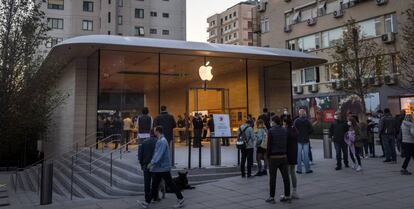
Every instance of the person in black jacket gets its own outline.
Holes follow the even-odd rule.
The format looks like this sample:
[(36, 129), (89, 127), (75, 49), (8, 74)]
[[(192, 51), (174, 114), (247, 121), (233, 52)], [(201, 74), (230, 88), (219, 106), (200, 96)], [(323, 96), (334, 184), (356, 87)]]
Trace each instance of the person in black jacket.
[(268, 131), (271, 128), (270, 121), (271, 118), (270, 113), (269, 113), (267, 108), (263, 108), (263, 113), (257, 118), (263, 120)]
[(151, 173), (149, 169), (148, 170), (148, 165), (151, 161), (153, 156), (157, 140), (153, 133), (153, 130), (151, 130), (151, 137), (145, 139), (139, 147), (138, 156), (138, 160), (139, 162), (144, 175), (144, 187), (145, 197), (147, 200), (150, 196), (151, 184)]
[(387, 163), (390, 162), (394, 164), (396, 163), (396, 157), (395, 142), (398, 128), (396, 119), (392, 116), (390, 111), (388, 108), (384, 109), (384, 117), (380, 119), (379, 126), (379, 132), (382, 138), (384, 147), (385, 155), (385, 161), (383, 161)]
[(346, 121), (342, 119), (340, 112), (339, 111), (335, 113), (334, 118), (335, 116), (335, 120), (331, 125), (329, 131), (329, 135), (332, 140), (334, 143), (336, 154), (337, 165), (335, 169), (336, 170), (341, 170), (342, 168), (342, 159), (344, 162), (345, 167), (349, 167), (348, 156), (348, 147), (344, 140), (345, 135), (348, 130), (348, 126)]
[(298, 157), (297, 166), (297, 173), (300, 174), (302, 173), (302, 160), (305, 166), (306, 173), (314, 173), (311, 169), (309, 159), (310, 141), (310, 137), (309, 135), (313, 132), (313, 128), (312, 125), (308, 119), (307, 120), (306, 112), (304, 109), (300, 109), (299, 112), (299, 116), (296, 120), (295, 119), (294, 126), (298, 131), (298, 154), (297, 159)]
[(193, 122), (193, 129), (194, 133), (193, 146), (194, 148), (198, 148), (198, 147), (202, 146), (201, 143), (202, 136), (203, 130), (204, 125), (203, 120), (200, 113), (196, 113), (194, 118), (193, 119), (192, 124)]
[(167, 111), (167, 107), (165, 106), (161, 106), (161, 111), (159, 115), (154, 119), (154, 123), (153, 127), (160, 126), (164, 127), (163, 128), (165, 138), (166, 138), (170, 145), (173, 143), (174, 136), (173, 135), (173, 129), (176, 128), (176, 122), (173, 115), (169, 114)]
[(274, 204), (275, 202), (275, 196), (276, 182), (277, 170), (279, 169), (282, 175), (284, 186), (284, 196), (279, 200), (283, 202), (290, 201), (290, 181), (288, 171), (288, 159), (287, 155), (288, 133), (286, 129), (281, 126), (282, 122), (278, 116), (274, 116), (272, 119), (273, 125), (269, 131), (268, 137), (267, 154), (268, 159), (269, 163), (269, 174), (270, 196), (266, 201), (266, 202)]

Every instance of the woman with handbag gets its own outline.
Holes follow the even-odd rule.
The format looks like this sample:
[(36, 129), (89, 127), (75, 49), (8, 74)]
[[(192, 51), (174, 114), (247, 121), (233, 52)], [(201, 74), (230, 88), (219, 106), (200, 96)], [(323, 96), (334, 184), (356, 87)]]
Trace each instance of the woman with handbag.
[[(265, 125), (264, 121), (260, 118), (256, 123), (258, 129), (256, 133), (256, 159), (258, 166), (258, 170), (255, 176), (258, 176), (267, 175), (267, 160), (266, 156), (267, 144), (267, 138), (268, 132)], [(264, 163), (264, 165), (262, 165), (262, 160)]]
[(411, 158), (414, 158), (414, 121), (412, 116), (410, 115), (406, 115), (404, 121), (403, 121), (401, 126), (402, 142), (402, 153), (405, 158), (405, 159), (402, 166), (401, 174), (404, 175), (409, 175), (413, 174), (411, 172), (407, 171), (408, 164)]

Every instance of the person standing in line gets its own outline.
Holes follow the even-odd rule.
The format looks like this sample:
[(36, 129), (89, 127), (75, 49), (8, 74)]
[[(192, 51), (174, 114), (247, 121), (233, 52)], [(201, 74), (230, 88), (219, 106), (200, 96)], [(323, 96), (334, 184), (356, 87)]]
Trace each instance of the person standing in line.
[(281, 197), (280, 202), (286, 202), (291, 200), (290, 193), (290, 182), (288, 170), (288, 160), (287, 153), (288, 149), (287, 146), (288, 134), (286, 129), (281, 126), (282, 122), (278, 116), (273, 116), (272, 120), (274, 124), (269, 131), (268, 137), (267, 156), (269, 160), (269, 181), (270, 197), (265, 201), (268, 203), (275, 204), (276, 179), (277, 175), (277, 170), (280, 170), (283, 179), (284, 187), (284, 196)]
[(154, 132), (154, 133), (158, 140), (157, 140), (153, 157), (147, 167), (151, 171), (153, 178), (153, 183), (152, 181), (150, 196), (145, 198), (145, 202), (138, 201), (142, 208), (148, 208), (148, 207), (152, 200), (156, 199), (158, 192), (159, 187), (161, 180), (164, 180), (167, 187), (168, 187), (175, 193), (178, 200), (176, 205), (174, 205), (174, 208), (182, 208), (184, 205), (184, 198), (181, 192), (174, 183), (172, 179), (171, 172), (171, 165), (170, 156), (169, 145), (167, 140), (163, 134), (163, 130), (162, 126), (156, 126)]
[(129, 114), (127, 114), (125, 118), (124, 118), (122, 122), (123, 122), (123, 144), (126, 143), (126, 152), (131, 152), (128, 149), (128, 144), (130, 140), (131, 134), (131, 129), (133, 126), (133, 122), (131, 118), (130, 119)]
[(295, 171), (299, 174), (302, 174), (302, 160), (304, 164), (307, 175), (308, 174), (313, 172), (310, 165), (309, 158), (309, 153), (310, 139), (309, 135), (313, 132), (313, 128), (312, 125), (308, 119), (307, 119), (305, 110), (300, 108), (299, 113), (299, 117), (295, 120), (294, 125), (294, 126), (298, 131), (298, 148), (297, 159), (298, 157), (297, 166), (297, 171)]
[(121, 142), (122, 138), (122, 134), (123, 126), (122, 122), (119, 116), (118, 115), (114, 118), (113, 122), (114, 136), (115, 140), (114, 141), (115, 145), (114, 149), (117, 149), (118, 147), (119, 142)]
[(335, 120), (331, 125), (329, 131), (330, 138), (331, 138), (334, 143), (334, 148), (335, 146), (337, 164), (335, 170), (341, 170), (342, 168), (342, 160), (343, 160), (345, 167), (349, 167), (348, 158), (348, 147), (344, 140), (345, 134), (346, 134), (348, 130), (348, 126), (345, 120), (343, 120), (339, 111), (337, 111), (334, 116)]
[(283, 110), (283, 113), (280, 117), (282, 121), (284, 121), (290, 118), (292, 121), (291, 117), (292, 118), (290, 114), (289, 113), (288, 108), (285, 107)]
[(203, 129), (204, 125), (203, 120), (201, 117), (201, 113), (195, 113), (195, 117), (194, 117), (192, 122), (193, 124), (194, 139), (193, 142), (193, 148), (197, 148), (202, 147), (201, 141), (203, 132)]
[(411, 158), (413, 158), (414, 160), (414, 121), (412, 115), (406, 115), (404, 121), (403, 121), (401, 126), (402, 140), (402, 151), (403, 155), (405, 158), (402, 167), (401, 174), (404, 175), (411, 175), (412, 173), (407, 170), (408, 165)]
[(401, 153), (402, 136), (401, 130), (401, 126), (404, 120), (406, 115), (406, 111), (403, 109), (400, 114), (396, 116), (397, 130), (396, 128), (397, 132), (396, 143), (398, 151)]
[(238, 132), (238, 138), (242, 137), (245, 141), (245, 148), (241, 149), (240, 148), (241, 154), (241, 165), (240, 163), (241, 174), (242, 178), (246, 177), (246, 169), (245, 171), (246, 162), (247, 160), (247, 178), (251, 178), (252, 177), (251, 173), (253, 162), (253, 158), (254, 148), (255, 138), (253, 129), (251, 126), (251, 121), (248, 119), (246, 119), (245, 123), (240, 126)]
[(390, 111), (387, 107), (385, 110), (384, 108), (384, 117), (380, 119), (379, 126), (379, 132), (382, 138), (384, 147), (385, 154), (385, 158), (384, 162), (387, 163), (391, 163), (396, 164), (396, 155), (395, 140), (397, 132), (397, 122), (394, 117), (393, 118)]
[(141, 112), (142, 113), (137, 119), (138, 140), (138, 144), (140, 144), (145, 140), (150, 137), (150, 133), (152, 128), (153, 120), (151, 116), (149, 114), (149, 109), (146, 107), (144, 107)]
[(149, 169), (148, 170), (148, 166), (150, 163), (154, 154), (155, 148), (157, 141), (157, 140), (153, 132), (155, 131), (151, 130), (151, 137), (144, 139), (141, 145), (139, 146), (138, 151), (138, 160), (139, 162), (144, 175), (144, 185), (145, 199), (150, 199), (150, 195), (152, 175)]
[(368, 140), (369, 142), (368, 129), (367, 121), (365, 118), (360, 121), (362, 122), (359, 122), (360, 132), (360, 137), (363, 145), (362, 147), (361, 156), (364, 158), (369, 158), (369, 149)]
[(363, 143), (361, 137), (361, 132), (357, 122), (354, 117), (349, 117), (347, 123), (349, 127), (349, 129), (345, 136), (345, 141), (348, 145), (350, 153), (349, 152), (351, 159), (352, 160), (354, 164), (352, 168), (358, 172), (362, 170), (361, 163), (361, 154), (363, 147)]
[[(257, 123), (257, 130), (258, 128), (256, 135), (256, 159), (258, 166), (258, 170), (255, 176), (258, 176), (267, 175), (267, 169), (268, 163), (266, 154), (268, 137), (268, 130), (267, 130), (263, 120), (259, 119), (258, 119), (256, 123)], [(262, 166), (262, 162), (263, 160), (263, 164)]]
[(263, 120), (267, 130), (269, 130), (271, 127), (271, 118), (270, 113), (269, 113), (267, 108), (263, 108), (263, 113), (257, 118)]
[(376, 157), (375, 152), (375, 137), (374, 139), (375, 130), (374, 132), (376, 124), (375, 123), (373, 120), (372, 114), (368, 114), (367, 123), (368, 141), (368, 147), (371, 159)]
[(185, 121), (182, 117), (181, 115), (178, 115), (177, 123), (177, 127), (180, 128), (179, 135), (180, 143), (184, 141), (185, 141), (184, 132), (186, 132), (180, 129), (185, 128)]
[(298, 141), (297, 139), (298, 135), (297, 129), (293, 126), (293, 122), (291, 118), (289, 117), (285, 117), (283, 124), (287, 131), (287, 152), (288, 166), (288, 170), (291, 182), (292, 187), (292, 191), (291, 196), (294, 199), (299, 199), (299, 197), (297, 193), (297, 180), (295, 170), (297, 163)]
[(176, 122), (173, 115), (169, 114), (167, 111), (167, 107), (163, 105), (160, 110), (161, 110), (160, 114), (154, 119), (153, 127), (160, 126), (162, 126), (164, 135), (170, 146), (171, 147), (172, 147), (172, 143), (174, 143), (174, 136), (173, 131), (175, 127), (176, 129)]
[(377, 113), (376, 123), (378, 128), (378, 132), (379, 140), (381, 147), (382, 152), (382, 156), (379, 157), (385, 157), (385, 151), (384, 147), (383, 138), (380, 132), (379, 131), (379, 124), (384, 115), (384, 112), (382, 110), (378, 110)]

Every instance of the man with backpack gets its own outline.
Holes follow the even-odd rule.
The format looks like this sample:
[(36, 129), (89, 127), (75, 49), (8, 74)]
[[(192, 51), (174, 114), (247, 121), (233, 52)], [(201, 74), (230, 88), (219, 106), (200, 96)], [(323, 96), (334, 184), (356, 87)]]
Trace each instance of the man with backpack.
[(391, 163), (395, 164), (396, 162), (396, 150), (395, 148), (396, 136), (398, 132), (397, 128), (397, 122), (395, 118), (391, 115), (390, 111), (391, 110), (387, 108), (385, 109), (384, 110), (384, 115), (381, 119), (379, 123), (379, 134), (381, 135), (383, 142), (385, 158), (384, 162), (387, 163)]
[(250, 121), (247, 119), (244, 124), (243, 124), (239, 127), (238, 134), (237, 142), (236, 144), (238, 149), (240, 149), (241, 155), (241, 166), (240, 164), (242, 178), (246, 177), (246, 173), (245, 169), (246, 161), (247, 159), (247, 178), (248, 178), (252, 177), (251, 173), (251, 169), (253, 164), (253, 157), (254, 147), (255, 137), (253, 129), (250, 124)]

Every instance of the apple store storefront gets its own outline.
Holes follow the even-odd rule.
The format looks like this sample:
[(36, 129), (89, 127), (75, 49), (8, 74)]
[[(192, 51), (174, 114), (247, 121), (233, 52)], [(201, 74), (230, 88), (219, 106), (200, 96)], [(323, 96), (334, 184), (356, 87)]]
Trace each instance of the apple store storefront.
[(249, 114), (257, 118), (264, 107), (280, 115), (285, 107), (291, 110), (292, 102), (291, 70), (317, 65), (325, 62), (325, 60), (308, 54), (281, 49), (228, 45), (130, 37), (99, 35), (91, 35), (72, 38), (64, 41), (53, 48), (46, 59), (45, 66), (57, 67), (63, 70), (56, 87), (60, 91), (68, 94), (63, 104), (54, 113), (46, 148), (56, 150), (77, 142), (85, 147), (95, 143), (99, 125), (98, 119), (116, 114), (123, 118), (126, 114), (133, 118), (140, 114), (144, 107), (148, 107), (149, 113), (153, 118), (159, 114), (161, 106), (166, 106), (168, 111), (177, 121), (178, 116), (191, 115), (196, 112), (207, 114), (228, 114), (231, 130), (237, 130)]

